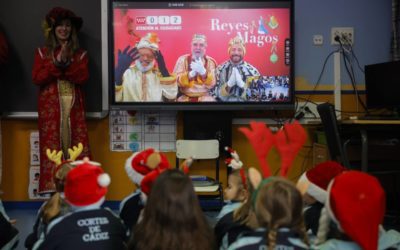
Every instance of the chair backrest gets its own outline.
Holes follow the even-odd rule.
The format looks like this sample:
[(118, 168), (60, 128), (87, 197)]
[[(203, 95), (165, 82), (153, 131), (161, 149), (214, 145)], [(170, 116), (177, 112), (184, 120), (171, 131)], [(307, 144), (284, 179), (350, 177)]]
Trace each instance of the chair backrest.
[(335, 110), (334, 105), (330, 103), (322, 103), (317, 106), (317, 110), (320, 116), (326, 137), (327, 142), (330, 156), (331, 160), (337, 161), (346, 167), (350, 169), (350, 166), (342, 141)]
[(209, 140), (177, 140), (176, 145), (176, 154), (177, 158), (181, 159), (185, 159), (191, 157), (194, 159), (215, 159), (219, 157), (219, 141), (215, 139)]
[(219, 181), (219, 141), (215, 139), (208, 140), (176, 140), (176, 159), (177, 157), (176, 165), (178, 168), (180, 159), (185, 159), (191, 157), (195, 160), (200, 160), (215, 159), (216, 169), (215, 178)]

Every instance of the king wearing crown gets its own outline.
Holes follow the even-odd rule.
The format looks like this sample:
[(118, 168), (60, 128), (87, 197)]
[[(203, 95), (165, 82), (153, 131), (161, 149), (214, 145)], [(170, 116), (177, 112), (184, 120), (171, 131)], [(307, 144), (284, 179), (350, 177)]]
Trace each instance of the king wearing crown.
[(236, 36), (229, 41), (228, 50), (229, 60), (218, 66), (217, 71), (217, 85), (215, 89), (215, 94), (219, 100), (227, 102), (227, 101), (236, 102), (245, 101), (246, 97), (246, 91), (248, 83), (252, 78), (260, 76), (259, 71), (253, 66), (249, 63), (244, 61), (244, 56), (246, 53), (246, 48), (243, 40), (240, 36)]
[(216, 61), (211, 57), (206, 55), (207, 42), (205, 34), (194, 34), (191, 44), (191, 54), (186, 54), (179, 57), (174, 68), (174, 74), (176, 72), (180, 95), (177, 100), (181, 102), (212, 102), (216, 99), (212, 97), (210, 93), (216, 83), (215, 77)]
[[(159, 43), (160, 41), (156, 33), (149, 33), (142, 38), (136, 46), (138, 53), (138, 57), (128, 69), (126, 69), (122, 76), (122, 82), (116, 82), (115, 90), (116, 101), (119, 102), (148, 102), (171, 101), (175, 100), (178, 91), (175, 76), (169, 73), (159, 47)], [(118, 65), (124, 64), (120, 62), (123, 58), (119, 57)]]

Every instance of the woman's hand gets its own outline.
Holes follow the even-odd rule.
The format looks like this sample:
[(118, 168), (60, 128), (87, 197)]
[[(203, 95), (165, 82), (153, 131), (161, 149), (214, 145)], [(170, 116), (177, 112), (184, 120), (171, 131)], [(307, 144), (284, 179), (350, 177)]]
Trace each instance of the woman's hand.
[(61, 49), (57, 56), (57, 62), (61, 63), (62, 64), (66, 64), (69, 60), (70, 50), (67, 43), (63, 43), (61, 46)]

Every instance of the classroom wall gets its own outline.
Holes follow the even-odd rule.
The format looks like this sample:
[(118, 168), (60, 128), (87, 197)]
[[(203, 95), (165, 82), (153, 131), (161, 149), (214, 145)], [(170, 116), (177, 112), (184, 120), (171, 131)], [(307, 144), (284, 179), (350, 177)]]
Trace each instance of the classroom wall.
[[(296, 84), (297, 90), (305, 90), (310, 88), (316, 82), (321, 71), (323, 63), (328, 54), (338, 48), (335, 46), (331, 45), (331, 27), (354, 27), (354, 43), (353, 48), (361, 66), (383, 62), (390, 61), (391, 21), (391, 4), (392, 0), (372, 0), (368, 1), (358, 0), (337, 0), (331, 1), (309, 0), (295, 0), (295, 64)], [(325, 72), (321, 79), (322, 88), (326, 85), (330, 85), (334, 82), (333, 75), (333, 58), (331, 57), (327, 63)], [(364, 78), (363, 74), (357, 67), (355, 61), (355, 67), (356, 81), (361, 88), (364, 83)], [(323, 46), (317, 46), (313, 45), (313, 34), (323, 35), (324, 41)], [(346, 74), (342, 62), (342, 83), (349, 85), (350, 81)]]
[[(0, 188), (4, 193), (1, 197), (3, 201), (25, 201), (29, 200), (28, 196), (30, 151), (30, 144), (29, 137), (31, 132), (37, 130), (37, 122), (33, 120), (28, 120), (22, 121), (4, 119), (2, 123), (3, 146), (2, 150), (3, 156), (3, 178)], [(111, 152), (109, 145), (109, 135), (108, 131), (109, 125), (108, 119), (94, 120), (88, 121), (89, 137), (93, 158), (93, 160), (100, 162), (105, 171), (110, 174), (112, 180), (106, 200), (121, 200), (135, 189), (135, 185), (127, 178), (124, 168), (125, 160), (132, 154), (129, 152)], [(248, 144), (246, 138), (238, 131), (239, 125), (233, 126), (233, 147), (239, 152), (243, 162), (248, 166), (258, 166), (255, 156)], [(295, 163), (296, 167), (289, 175), (293, 180), (298, 178), (301, 168), (305, 168), (309, 163), (303, 163), (304, 157), (309, 154), (310, 146), (310, 140), (304, 148)], [(213, 168), (203, 164), (192, 171), (196, 174), (206, 174), (212, 176), (214, 173)], [(279, 164), (276, 153), (271, 153), (269, 160), (277, 163), (271, 166), (274, 172), (277, 170)], [(221, 162), (221, 174), (220, 178), (225, 186), (226, 184), (226, 166)], [(175, 167), (175, 152), (166, 153), (172, 167)], [(178, 131), (181, 131), (181, 122), (179, 122)], [(178, 132), (178, 138), (182, 136)]]
[[(23, 201), (28, 200), (28, 196), (30, 152), (30, 143), (29, 139), (30, 133), (37, 130), (37, 120), (9, 120), (5, 119), (0, 122), (2, 122), (2, 141), (3, 145), (2, 149), (3, 159), (3, 178), (0, 188), (4, 193), (1, 197), (3, 201)], [(109, 123), (108, 118), (100, 120), (88, 120), (89, 139), (94, 161), (100, 162), (105, 171), (110, 174), (112, 182), (106, 199), (113, 200), (120, 200), (125, 196), (134, 190), (135, 186), (127, 177), (124, 169), (125, 161), (131, 154), (130, 152), (111, 152), (109, 144)], [(175, 153), (166, 153), (170, 162), (175, 166)]]
[[(350, 26), (355, 28), (354, 49), (361, 65), (376, 63), (390, 60), (391, 0), (339, 0), (331, 1), (309, 0), (295, 0), (295, 67), (297, 96), (307, 99), (321, 71), (324, 60), (329, 53), (335, 49), (330, 43), (330, 27)], [(3, 201), (28, 201), (29, 149), (29, 132), (37, 130), (37, 120), (17, 120), (1, 119), (3, 166), (3, 176), (0, 188), (4, 193), (1, 197)], [(120, 200), (132, 191), (135, 187), (128, 179), (123, 168), (125, 160), (131, 153), (111, 152), (109, 146), (108, 118), (98, 120), (88, 120), (90, 142), (93, 154), (94, 160), (101, 162), (105, 171), (111, 175), (112, 181), (107, 198), (109, 200)], [(308, 125), (309, 139), (294, 163), (294, 167), (289, 174), (289, 178), (294, 182), (305, 169), (312, 167), (310, 150), (315, 126)], [(238, 125), (233, 125), (232, 139), (234, 148), (240, 152), (241, 159), (248, 166), (258, 166), (257, 161), (251, 148), (242, 134), (237, 131)], [(333, 102), (332, 90), (333, 86), (333, 58), (328, 61), (319, 89), (318, 95), (312, 95), (312, 100), (320, 102), (327, 101)], [(356, 102), (353, 94), (349, 91), (342, 95), (342, 109), (349, 110), (355, 110)], [(322, 34), (324, 38), (324, 45), (315, 47), (312, 43), (313, 34)], [(276, 154), (272, 153), (269, 157), (273, 170), (276, 171), (279, 164), (279, 160)], [(356, 70), (356, 80), (360, 89), (363, 89), (364, 78), (361, 71)], [(350, 83), (342, 68), (342, 75), (343, 89), (351, 90)], [(173, 167), (175, 164), (175, 153), (166, 153)], [(182, 121), (178, 120), (178, 138), (182, 138)], [(221, 180), (226, 184), (226, 175), (222, 172)], [(212, 169), (206, 169), (205, 172), (209, 173)]]
[[(29, 170), (30, 156), (30, 133), (37, 130), (37, 120), (25, 120), (3, 119), (1, 123), (3, 166), (3, 173), (2, 182), (0, 188), (4, 193), (0, 198), (4, 201), (28, 201)], [(107, 200), (121, 200), (136, 188), (126, 175), (124, 168), (125, 160), (132, 154), (129, 152), (114, 152), (110, 151), (109, 124), (108, 117), (101, 120), (88, 120), (89, 139), (94, 161), (100, 162), (105, 171), (111, 175), (111, 183), (107, 196)], [(314, 131), (317, 129), (318, 125), (305, 125), (308, 135), (308, 139), (303, 148), (298, 154), (288, 175), (289, 180), (296, 181), (301, 174), (306, 170), (312, 167), (312, 144), (314, 140)], [(238, 129), (242, 126), (249, 126), (247, 125), (233, 125), (232, 130), (232, 147), (239, 152), (242, 161), (246, 167), (258, 167), (258, 161), (250, 145), (245, 137)], [(193, 174), (205, 174), (213, 177), (214, 171), (211, 160), (210, 165), (203, 164), (191, 170)], [(273, 173), (278, 173), (280, 164), (280, 158), (273, 149), (268, 158)], [(343, 95), (343, 101), (347, 107), (354, 108), (355, 103), (352, 95)], [(220, 179), (225, 187), (227, 182), (225, 163), (221, 161)], [(177, 138), (183, 138), (182, 119), (178, 113), (177, 134)], [(315, 101), (332, 101), (332, 95), (320, 95), (315, 97)], [(175, 152), (166, 153), (172, 168), (175, 167)]]

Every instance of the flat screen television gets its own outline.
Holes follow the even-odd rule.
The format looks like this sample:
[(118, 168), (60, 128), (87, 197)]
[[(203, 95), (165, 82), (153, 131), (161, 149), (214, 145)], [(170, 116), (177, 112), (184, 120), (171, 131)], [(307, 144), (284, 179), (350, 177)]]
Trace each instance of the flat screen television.
[(400, 61), (391, 61), (393, 62), (378, 63), (365, 66), (365, 78), (366, 100), (366, 104), (368, 109), (380, 108), (384, 108), (398, 112), (400, 109)]
[[(241, 110), (245, 109), (262, 110), (292, 110), (294, 106), (294, 63), (293, 0), (242, 1), (200, 2), (189, 1), (159, 2), (154, 1), (110, 0), (108, 9), (109, 27), (109, 86), (110, 108), (122, 110), (155, 109), (194, 110)], [(161, 53), (165, 64), (163, 68), (158, 54), (148, 55), (139, 51), (156, 45)], [(137, 53), (131, 49), (136, 46), (144, 64), (136, 57)], [(146, 71), (153, 65), (152, 70)]]

